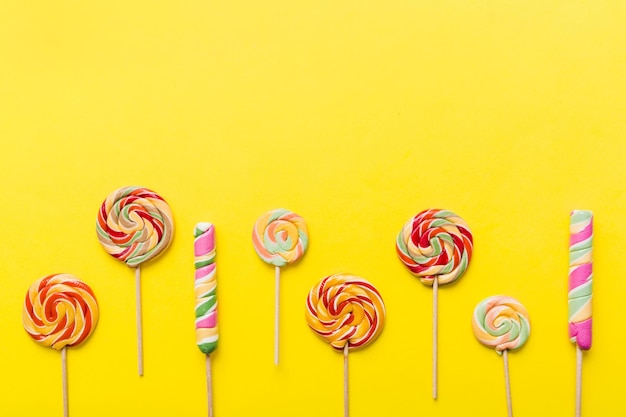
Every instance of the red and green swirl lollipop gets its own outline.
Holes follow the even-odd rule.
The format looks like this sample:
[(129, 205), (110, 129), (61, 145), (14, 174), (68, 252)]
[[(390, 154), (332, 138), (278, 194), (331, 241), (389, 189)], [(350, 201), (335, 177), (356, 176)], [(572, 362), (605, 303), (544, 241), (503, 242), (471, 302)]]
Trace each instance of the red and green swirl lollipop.
[(105, 251), (118, 260), (135, 269), (136, 293), (136, 306), (138, 349), (138, 375), (143, 376), (143, 340), (142, 333), (140, 265), (162, 254), (170, 244), (174, 231), (174, 225), (172, 213), (169, 206), (161, 196), (146, 188), (134, 186), (118, 188), (108, 196), (102, 204), (97, 216), (96, 229), (98, 238)]
[(417, 277), (423, 284), (433, 287), (433, 398), (436, 399), (438, 394), (437, 383), (437, 370), (438, 286), (454, 282), (460, 278), (466, 270), (472, 255), (473, 247), (473, 237), (465, 221), (459, 216), (449, 210), (429, 209), (418, 214), (407, 221), (397, 236), (396, 241), (396, 250), (400, 259), (410, 272)]

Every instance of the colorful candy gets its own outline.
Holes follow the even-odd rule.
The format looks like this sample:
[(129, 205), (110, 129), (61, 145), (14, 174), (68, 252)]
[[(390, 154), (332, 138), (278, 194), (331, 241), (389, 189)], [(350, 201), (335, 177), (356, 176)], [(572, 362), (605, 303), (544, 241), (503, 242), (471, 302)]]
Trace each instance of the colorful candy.
[(385, 306), (379, 293), (373, 285), (364, 279), (356, 276), (345, 274), (334, 274), (323, 279), (311, 289), (306, 301), (306, 320), (310, 328), (317, 334), (328, 342), (334, 349), (342, 351), (347, 343), (350, 350), (362, 347), (374, 340), (382, 331), (385, 319)]
[(477, 340), (484, 345), (495, 349), (498, 354), (502, 354), (503, 350), (517, 350), (526, 343), (530, 333), (530, 325), (528, 312), (523, 305), (513, 298), (505, 296), (493, 296), (484, 300), (477, 305), (474, 311), (472, 323), (473, 332)]
[(285, 209), (276, 209), (266, 213), (259, 218), (253, 227), (252, 239), (255, 250), (260, 258), (267, 263), (280, 267), (296, 261), (303, 255), (307, 248), (308, 244), (308, 232), (307, 227), (302, 217)]
[(396, 241), (396, 250), (400, 259), (413, 275), (418, 277), (423, 284), (432, 286), (435, 277), (439, 285), (450, 283), (460, 278), (466, 270), (472, 255), (473, 247), (473, 237), (465, 221), (453, 212), (447, 210), (429, 209), (416, 215), (407, 222), (398, 235)]
[(80, 344), (92, 334), (98, 321), (99, 313), (98, 305), (93, 292), (89, 286), (71, 274), (54, 274), (39, 279), (29, 287), (25, 299), (22, 316), (23, 325), (27, 333), (38, 343), (44, 346), (60, 350), (67, 346), (75, 346)]
[(216, 290), (217, 286), (216, 273), (216, 262), (215, 227), (210, 223), (198, 223), (195, 228), (194, 233), (195, 273), (195, 292), (196, 340), (198, 348), (207, 355), (216, 349), (218, 340), (217, 311), (217, 299)]
[(174, 232), (173, 217), (169, 206), (159, 195), (152, 191), (141, 187), (132, 186), (121, 188), (110, 194), (102, 204), (97, 217), (97, 232), (98, 238), (103, 247), (110, 255), (124, 262), (130, 267), (135, 267), (142, 263), (158, 256), (169, 246)]
[(570, 340), (583, 350), (590, 349), (592, 342), (592, 284), (593, 280), (592, 265), (593, 215), (591, 211), (579, 210), (574, 210), (570, 216), (569, 274), (568, 308), (569, 312), (569, 332)]

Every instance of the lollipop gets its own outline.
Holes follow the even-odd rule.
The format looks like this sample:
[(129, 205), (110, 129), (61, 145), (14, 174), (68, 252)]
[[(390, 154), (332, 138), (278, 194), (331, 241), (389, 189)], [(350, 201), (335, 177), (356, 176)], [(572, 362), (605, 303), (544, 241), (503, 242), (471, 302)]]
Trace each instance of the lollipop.
[(194, 229), (195, 281), (194, 288), (195, 292), (196, 340), (198, 347), (206, 356), (207, 390), (209, 416), (213, 416), (212, 393), (212, 383), (210, 355), (217, 347), (218, 337), (216, 288), (217, 288), (215, 259), (216, 255), (215, 234), (215, 227), (210, 223), (198, 223)]
[(275, 209), (264, 214), (255, 223), (252, 234), (253, 246), (260, 258), (267, 263), (275, 266), (275, 341), (274, 362), (278, 366), (279, 358), (279, 309), (280, 287), (280, 268), (301, 258), (308, 246), (308, 230), (303, 218), (285, 209)]
[(422, 212), (412, 218), (407, 222), (399, 233), (396, 240), (396, 250), (400, 259), (413, 275), (417, 276), (423, 284), (433, 287), (433, 398), (436, 399), (438, 394), (437, 381), (438, 355), (438, 286), (456, 281), (463, 275), (467, 268), (472, 255), (473, 247), (473, 237), (465, 221), (453, 212), (446, 210), (429, 209)]
[(30, 286), (26, 295), (23, 309), (22, 318), (23, 325), (26, 331), (35, 341), (43, 346), (61, 350), (62, 368), (63, 401), (64, 417), (69, 416), (69, 410), (67, 382), (67, 357), (66, 348), (79, 345), (89, 337), (93, 332), (97, 323), (99, 314), (97, 301), (91, 288), (74, 276), (69, 274), (53, 274), (40, 279)]
[(307, 323), (312, 330), (330, 344), (333, 349), (344, 352), (344, 415), (347, 417), (349, 412), (348, 403), (348, 351), (364, 347), (378, 337), (382, 330), (385, 319), (385, 309), (383, 301), (377, 289), (370, 283), (364, 279), (356, 276), (345, 274), (334, 274), (323, 279), (311, 289), (307, 298), (305, 315)]
[(472, 321), (473, 334), (481, 344), (495, 349), (499, 355), (503, 355), (508, 416), (512, 417), (512, 406), (508, 362), (508, 350), (515, 351), (525, 344), (529, 336), (530, 328), (529, 315), (523, 305), (513, 298), (505, 296), (492, 296), (480, 302), (475, 308)]
[(582, 376), (582, 350), (590, 350), (592, 339), (592, 283), (593, 279), (592, 264), (593, 215), (591, 211), (579, 210), (573, 210), (570, 216), (569, 274), (569, 291), (568, 295), (569, 323), (569, 332), (570, 340), (576, 344), (577, 359), (576, 376), (576, 417), (581, 416)]
[(135, 268), (138, 348), (138, 367), (139, 375), (143, 376), (143, 348), (141, 308), (140, 264), (160, 255), (170, 244), (174, 230), (172, 213), (167, 203), (157, 194), (145, 188), (132, 186), (121, 188), (110, 194), (102, 204), (97, 216), (96, 228), (99, 241), (105, 250), (115, 258), (126, 263), (130, 267)]

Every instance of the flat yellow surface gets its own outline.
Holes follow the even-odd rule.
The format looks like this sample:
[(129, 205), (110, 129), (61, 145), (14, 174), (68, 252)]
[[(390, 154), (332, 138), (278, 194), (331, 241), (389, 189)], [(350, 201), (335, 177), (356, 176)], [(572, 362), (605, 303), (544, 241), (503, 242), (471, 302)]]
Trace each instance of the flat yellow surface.
[[(475, 341), (469, 324), (474, 306), (488, 295), (505, 294), (519, 299), (530, 312), (532, 327), (529, 343), (510, 356), (514, 413), (524, 416), (568, 416), (574, 413), (575, 350), (567, 335), (568, 212), (574, 208), (594, 210), (594, 346), (584, 357), (583, 415), (592, 416), (626, 415), (622, 376), (626, 374), (624, 298), (626, 291), (623, 242), (626, 232), (626, 4), (623, 0), (471, 1), (447, 0), (333, 1), (41, 1), (3, 0), (0, 4), (0, 254), (0, 365), (2, 372), (1, 416), (62, 415), (60, 353), (34, 344), (21, 326), (21, 307), (28, 286), (40, 276), (57, 272), (72, 272), (92, 286), (101, 306), (101, 320), (93, 336), (82, 346), (68, 351), (71, 416), (206, 416), (204, 356), (196, 349), (194, 332), (192, 230), (197, 221), (212, 221), (217, 227), (220, 345), (213, 357), (215, 416), (342, 416), (342, 357), (308, 330), (303, 317), (306, 292), (325, 275), (343, 271), (363, 276), (378, 287), (387, 305), (387, 324), (379, 340), (350, 356), (351, 416), (502, 416), (506, 412), (502, 358)], [(146, 370), (143, 379), (136, 375), (134, 272), (105, 253), (96, 239), (95, 216), (108, 193), (123, 185), (141, 185), (159, 192), (173, 208), (177, 231), (169, 251), (142, 268)], [(395, 255), (394, 239), (406, 219), (429, 207), (452, 209), (467, 220), (475, 236), (475, 255), (465, 276), (455, 285), (440, 290), (440, 399), (431, 400), (431, 291), (408, 273)], [(273, 268), (259, 260), (251, 245), (251, 229), (259, 214), (276, 207), (286, 207), (307, 219), (311, 244), (302, 261), (282, 270), (281, 366), (273, 366)]]

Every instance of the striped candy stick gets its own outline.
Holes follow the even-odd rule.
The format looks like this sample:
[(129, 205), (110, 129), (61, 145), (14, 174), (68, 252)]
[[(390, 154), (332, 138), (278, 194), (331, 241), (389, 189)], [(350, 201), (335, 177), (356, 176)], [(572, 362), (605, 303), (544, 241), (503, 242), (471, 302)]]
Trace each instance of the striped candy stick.
[(217, 289), (215, 255), (216, 257), (215, 228), (211, 223), (197, 223), (194, 231), (195, 279), (194, 288), (195, 292), (196, 342), (198, 347), (206, 356), (207, 393), (208, 403), (208, 415), (213, 417), (212, 384), (210, 354), (217, 348), (218, 336), (216, 287)]
[(576, 417), (581, 416), (582, 373), (582, 351), (591, 349), (592, 338), (592, 283), (593, 279), (592, 264), (593, 215), (591, 211), (581, 210), (573, 210), (570, 216), (569, 274), (568, 311), (569, 332), (570, 340), (576, 344), (577, 357), (576, 378)]

